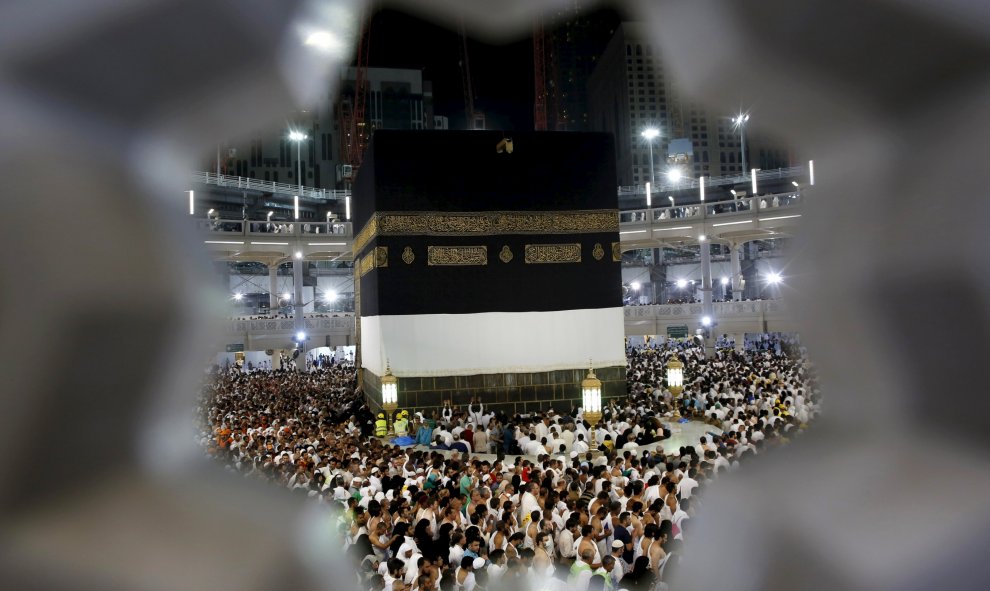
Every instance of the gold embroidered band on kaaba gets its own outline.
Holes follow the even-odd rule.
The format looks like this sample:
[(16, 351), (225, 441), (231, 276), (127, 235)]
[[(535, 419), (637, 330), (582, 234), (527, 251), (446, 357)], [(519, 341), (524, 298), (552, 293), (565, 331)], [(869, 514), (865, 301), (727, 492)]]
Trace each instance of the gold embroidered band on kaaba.
[(359, 259), (356, 265), (358, 276), (362, 277), (375, 268), (384, 268), (388, 267), (388, 251), (387, 247), (377, 247)]
[(353, 240), (353, 253), (358, 254), (375, 236), (416, 235), (439, 236), (484, 236), (514, 234), (572, 234), (618, 232), (619, 228), (618, 210), (577, 210), (579, 211), (529, 212), (381, 212), (374, 214)]
[(540, 263), (577, 263), (581, 262), (581, 245), (578, 243), (566, 243), (564, 244), (529, 244), (525, 245), (524, 256), (525, 263), (529, 264)]
[(487, 250), (487, 246), (481, 245), (475, 246), (428, 246), (427, 255), (427, 265), (432, 266), (487, 265), (488, 259)]

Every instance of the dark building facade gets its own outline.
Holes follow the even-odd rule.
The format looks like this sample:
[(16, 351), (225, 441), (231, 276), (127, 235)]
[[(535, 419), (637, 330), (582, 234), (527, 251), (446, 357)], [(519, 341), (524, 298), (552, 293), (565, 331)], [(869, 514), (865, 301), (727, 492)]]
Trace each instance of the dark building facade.
[(598, 61), (620, 22), (616, 14), (609, 11), (587, 12), (589, 2), (576, 0), (568, 6), (559, 10), (554, 17), (548, 41), (553, 60), (550, 69), (552, 106), (556, 108), (556, 121), (550, 121), (552, 129), (555, 125), (559, 131), (590, 131), (588, 81)]

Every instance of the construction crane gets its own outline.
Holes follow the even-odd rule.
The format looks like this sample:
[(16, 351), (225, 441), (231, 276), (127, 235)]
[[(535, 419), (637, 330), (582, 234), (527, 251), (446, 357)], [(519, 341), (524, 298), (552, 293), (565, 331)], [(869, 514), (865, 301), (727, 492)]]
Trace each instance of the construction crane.
[(371, 131), (366, 121), (365, 114), (367, 95), (367, 62), (370, 49), (372, 8), (368, 5), (361, 20), (364, 24), (361, 36), (358, 44), (355, 71), (354, 95), (349, 102), (342, 97), (339, 114), (339, 128), (341, 132), (341, 150), (345, 164), (342, 167), (341, 176), (347, 186), (355, 178), (362, 161), (363, 155), (369, 139)]
[(470, 70), (469, 56), (467, 38), (462, 17), (460, 25), (460, 36), (461, 40), (460, 49), (460, 65), (462, 77), (462, 87), (464, 95), (466, 124), (468, 129), (485, 129), (485, 117), (483, 113), (475, 109), (472, 81)]
[(566, 115), (561, 105), (562, 95), (558, 66), (557, 45), (551, 35), (550, 52), (548, 60), (550, 81), (552, 86), (551, 93), (553, 100), (552, 104), (553, 110), (553, 116), (552, 120), (555, 121), (555, 131), (566, 131), (567, 127), (567, 120)]
[(539, 131), (546, 131), (548, 126), (547, 113), (547, 100), (545, 46), (545, 34), (542, 20), (538, 14), (534, 22), (533, 44), (535, 93), (534, 114), (534, 130)]
[(566, 118), (561, 107), (561, 93), (557, 63), (557, 53), (553, 35), (548, 36), (541, 18), (537, 16), (534, 21), (533, 38), (534, 80), (534, 129), (538, 131), (551, 129), (549, 122), (553, 121), (553, 130), (562, 131), (566, 129)]

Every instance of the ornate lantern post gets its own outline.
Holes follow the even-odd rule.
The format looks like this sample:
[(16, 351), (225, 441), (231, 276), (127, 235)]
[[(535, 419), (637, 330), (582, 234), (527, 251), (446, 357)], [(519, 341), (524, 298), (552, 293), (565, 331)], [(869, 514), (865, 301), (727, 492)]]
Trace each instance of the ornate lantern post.
[(679, 414), (677, 402), (683, 390), (684, 364), (678, 360), (676, 354), (671, 357), (666, 366), (666, 378), (668, 388), (674, 397), (674, 412), (673, 419), (678, 420), (681, 418)]
[(394, 435), (394, 426), (393, 415), (397, 408), (397, 401), (398, 387), (397, 378), (391, 372), (389, 365), (387, 363), (386, 373), (381, 380), (382, 406), (386, 412), (388, 425), (388, 431), (389, 435)]
[(583, 414), (584, 418), (592, 427), (589, 445), (592, 450), (596, 449), (595, 432), (595, 428), (602, 417), (602, 383), (596, 376), (593, 369), (589, 368), (588, 374), (581, 384), (583, 404)]

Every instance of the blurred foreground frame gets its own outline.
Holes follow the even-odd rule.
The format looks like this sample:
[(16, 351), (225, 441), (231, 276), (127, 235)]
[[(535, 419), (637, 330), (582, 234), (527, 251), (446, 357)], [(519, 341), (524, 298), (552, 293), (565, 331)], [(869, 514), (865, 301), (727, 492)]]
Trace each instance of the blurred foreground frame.
[[(188, 424), (214, 326), (206, 290), (207, 258), (173, 204), (197, 158), (215, 138), (279, 120), (288, 109), (310, 103), (333, 82), (329, 74), (351, 58), (346, 51), (318, 52), (304, 44), (307, 27), (320, 26), (351, 48), (361, 1), (145, 0), (128, 3), (23, 0), (0, 6), (0, 170), (5, 183), (4, 288), (0, 302), (0, 355), (5, 361), (4, 411), (0, 417), (0, 574), (9, 588), (92, 589), (323, 588), (341, 571), (308, 510), (291, 498), (234, 478), (202, 460)], [(982, 588), (990, 569), (983, 555), (990, 536), (990, 487), (980, 346), (990, 340), (990, 275), (982, 239), (990, 208), (978, 170), (990, 128), (990, 6), (964, 1), (782, 1), (750, 2), (624, 2), (627, 17), (650, 23), (657, 43), (686, 92), (727, 113), (758, 98), (761, 125), (814, 155), (820, 197), (809, 201), (790, 302), (825, 387), (825, 412), (806, 436), (713, 487), (707, 494), (673, 590)], [(490, 41), (526, 35), (536, 11), (553, 11), (564, 2), (507, 1), (406, 0), (387, 4), (452, 27), (451, 14), (462, 14), (470, 33)], [(951, 486), (934, 494), (928, 477)]]

